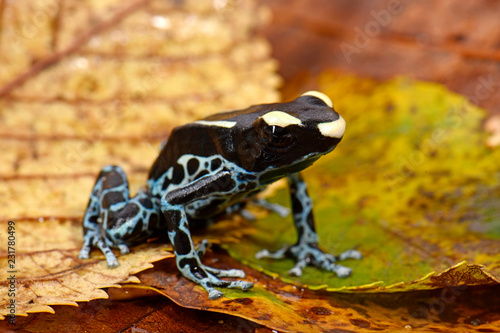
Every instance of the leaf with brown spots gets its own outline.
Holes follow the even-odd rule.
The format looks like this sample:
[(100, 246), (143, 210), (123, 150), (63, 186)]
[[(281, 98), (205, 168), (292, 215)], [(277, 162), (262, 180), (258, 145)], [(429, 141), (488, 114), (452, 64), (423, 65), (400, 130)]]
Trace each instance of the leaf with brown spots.
[[(384, 331), (391, 332), (414, 329), (418, 331), (447, 331), (470, 330), (475, 325), (481, 325), (481, 330), (495, 329), (500, 323), (499, 286), (482, 289), (466, 286), (456, 288), (450, 287), (441, 290), (400, 293), (361, 293), (353, 294), (333, 293), (303, 289), (280, 281), (243, 265), (219, 251), (207, 255), (204, 261), (211, 267), (243, 269), (247, 275), (246, 279), (255, 283), (255, 287), (247, 292), (225, 289), (223, 298), (214, 301), (207, 299), (205, 290), (177, 274), (165, 274), (175, 266), (174, 260), (164, 260), (152, 270), (141, 272), (138, 276), (143, 285), (134, 285), (129, 287), (156, 291), (184, 307), (198, 309), (237, 316), (281, 332), (363, 332)], [(481, 313), (477, 309), (485, 309)]]
[[(390, 332), (408, 330), (431, 332), (472, 331), (477, 327), (478, 331), (494, 331), (500, 324), (500, 287), (479, 288), (471, 287), (447, 288), (440, 290), (399, 293), (364, 293), (348, 294), (306, 290), (289, 285), (244, 266), (219, 250), (206, 254), (205, 262), (214, 267), (244, 269), (248, 279), (256, 283), (256, 288), (247, 292), (226, 289), (225, 298), (215, 301), (208, 300), (203, 289), (184, 278), (179, 273), (173, 274), (168, 273), (175, 268), (175, 261), (169, 259), (155, 264), (155, 269), (139, 273), (138, 277), (148, 285), (134, 283), (118, 289), (108, 288), (109, 300), (95, 300), (88, 303), (81, 303), (79, 307), (54, 306), (55, 314), (42, 313), (32, 314), (28, 317), (17, 318), (15, 327), (6, 321), (0, 322), (0, 329), (14, 329), (19, 331), (42, 332), (66, 331), (77, 332), (135, 332), (139, 329), (150, 331), (215, 332), (225, 331), (252, 332), (270, 332), (260, 325), (282, 332), (362, 332), (385, 331)], [(166, 295), (182, 308), (164, 299), (145, 298), (153, 292)]]
[[(0, 262), (2, 269), (0, 276), (0, 316), (11, 313), (6, 307), (13, 298), (16, 303), (16, 315), (53, 310), (50, 306), (108, 297), (102, 289), (123, 282), (139, 282), (133, 274), (153, 266), (152, 262), (172, 256), (168, 246), (155, 243), (133, 248), (131, 254), (119, 256), (120, 267), (109, 270), (100, 251), (93, 250), (91, 260), (78, 260), (78, 252), (82, 244), (81, 220), (97, 175), (103, 166), (111, 164), (121, 165), (128, 174), (132, 193), (145, 184), (148, 169), (156, 157), (160, 143), (175, 126), (217, 111), (277, 100), (277, 78), (266, 42), (254, 36), (252, 31), (266, 17), (252, 1), (215, 3), (192, 1), (131, 0), (127, 1), (27, 1), (0, 1), (0, 147), (2, 151), (0, 167)], [(195, 239), (207, 238), (213, 242), (234, 241), (253, 229), (241, 226), (241, 218), (221, 223)], [(15, 262), (9, 271), (4, 269), (8, 264), (7, 233), (8, 221), (15, 221)], [(15, 297), (8, 297), (10, 284), (7, 278), (14, 274), (17, 282)]]
[[(123, 332), (133, 333), (138, 332), (176, 332), (195, 333), (200, 332), (213, 333), (237, 331), (243, 333), (250, 333), (257, 329), (259, 333), (272, 333), (260, 325), (248, 321), (241, 318), (222, 314), (216, 314), (212, 312), (194, 310), (181, 307), (152, 291), (146, 294), (142, 289), (130, 288), (116, 289), (109, 290), (110, 298), (106, 300), (95, 300), (88, 303), (80, 303), (79, 307), (54, 306), (55, 314), (47, 313), (38, 313), (25, 317), (18, 317), (14, 326), (5, 321), (0, 321), (0, 332), (11, 332), (12, 328), (19, 332), (42, 332), (46, 333), (57, 332), (87, 333), (92, 332), (108, 333)], [(140, 296), (140, 299), (128, 297), (127, 301), (119, 301), (125, 295), (133, 295)], [(119, 295), (115, 290), (120, 290)], [(157, 297), (151, 297), (152, 293)], [(142, 292), (138, 295), (137, 290)]]

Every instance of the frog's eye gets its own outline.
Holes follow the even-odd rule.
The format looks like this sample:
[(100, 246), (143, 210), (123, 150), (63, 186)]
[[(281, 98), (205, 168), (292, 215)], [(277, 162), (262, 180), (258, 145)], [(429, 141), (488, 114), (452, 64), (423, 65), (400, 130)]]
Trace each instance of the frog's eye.
[(263, 128), (262, 133), (266, 143), (275, 148), (282, 149), (287, 148), (293, 144), (294, 140), (293, 136), (290, 131), (286, 128), (274, 125), (270, 125)]

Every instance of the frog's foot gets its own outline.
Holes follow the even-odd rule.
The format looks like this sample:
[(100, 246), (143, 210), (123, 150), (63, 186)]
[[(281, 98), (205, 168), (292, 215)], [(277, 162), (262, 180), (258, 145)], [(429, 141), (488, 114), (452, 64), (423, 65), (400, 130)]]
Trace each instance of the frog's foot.
[(264, 249), (255, 254), (255, 258), (258, 259), (268, 258), (275, 259), (281, 259), (285, 258), (285, 256), (289, 248), (290, 247), (286, 246), (275, 252), (271, 252), (266, 249)]
[[(218, 279), (223, 277), (236, 278), (245, 278), (245, 274), (243, 270), (235, 269), (225, 270), (213, 268), (202, 264), (200, 260), (204, 255), (210, 244), (208, 240), (204, 239), (198, 246), (196, 249), (196, 254), (199, 259), (195, 258), (189, 258), (189, 255), (184, 259), (186, 264), (182, 269), (180, 269), (184, 276), (193, 281), (199, 284), (205, 288), (209, 294), (209, 298), (213, 300), (222, 297), (223, 293), (213, 287), (234, 288), (238, 288), (246, 291), (253, 287), (253, 283), (245, 281), (226, 281)], [(182, 265), (183, 259), (180, 259), (178, 266)]]
[(241, 209), (240, 211), (240, 215), (245, 219), (249, 221), (255, 221), (256, 219), (255, 215), (253, 213), (246, 209)]
[(203, 239), (199, 246), (196, 248), (196, 252), (198, 256), (200, 259), (205, 255), (206, 251), (210, 245), (208, 240), (207, 239)]
[(297, 260), (296, 264), (289, 272), (290, 275), (297, 276), (302, 276), (302, 270), (308, 265), (320, 267), (326, 270), (334, 272), (340, 277), (346, 277), (350, 275), (352, 271), (351, 269), (335, 263), (338, 261), (348, 259), (361, 259), (362, 255), (359, 251), (350, 249), (337, 256), (325, 253), (318, 248), (316, 244), (312, 245), (308, 244), (299, 243), (290, 247), (285, 247), (273, 253), (266, 250), (259, 251), (255, 256), (258, 259), (264, 258), (281, 259), (287, 256), (291, 256)]
[[(246, 291), (253, 287), (253, 283), (241, 280), (233, 281), (226, 281), (218, 279), (221, 277), (244, 278), (246, 274), (241, 270), (236, 269), (222, 270), (206, 266), (200, 263), (196, 264), (194, 263), (198, 260), (194, 259), (193, 262), (187, 264), (180, 269), (183, 275), (189, 279), (201, 285), (209, 294), (209, 299), (214, 300), (223, 296), (223, 293), (216, 289), (215, 287), (230, 288), (237, 288)], [(179, 262), (179, 267), (182, 263), (182, 258)]]
[(291, 211), (287, 208), (278, 204), (271, 203), (264, 199), (256, 199), (251, 201), (256, 205), (276, 213), (283, 218), (288, 216), (290, 212)]
[[(106, 240), (95, 230), (88, 230), (84, 236), (84, 243), (81, 250), (79, 254), (79, 259), (88, 259), (90, 254), (91, 246), (94, 246), (100, 249), (103, 254), (105, 255), (108, 267), (113, 268), (120, 266), (116, 258), (116, 257), (107, 244)], [(120, 250), (123, 254), (123, 248), (119, 246)], [(129, 248), (125, 246), (128, 249)]]
[(117, 246), (121, 253), (122, 254), (129, 254), (130, 252), (130, 250), (128, 246), (124, 244), (118, 244)]

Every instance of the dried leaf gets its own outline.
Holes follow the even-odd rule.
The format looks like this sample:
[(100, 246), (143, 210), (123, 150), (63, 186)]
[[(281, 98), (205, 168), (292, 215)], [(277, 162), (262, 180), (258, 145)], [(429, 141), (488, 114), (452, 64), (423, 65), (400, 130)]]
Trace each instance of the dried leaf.
[(81, 303), (79, 307), (55, 306), (55, 314), (41, 313), (33, 314), (28, 317), (20, 317), (16, 319), (16, 325), (12, 325), (5, 321), (0, 321), (0, 332), (7, 332), (27, 332), (38, 333), (67, 332), (78, 333), (99, 332), (104, 333), (127, 332), (131, 333), (138, 332), (184, 332), (188, 333), (203, 332), (212, 333), (237, 331), (250, 333), (256, 328), (260, 329), (259, 333), (270, 332), (259, 325), (252, 323), (241, 318), (220, 314), (183, 308), (164, 298), (153, 291), (149, 291), (149, 297), (144, 297), (144, 289), (120, 289), (127, 294), (133, 294), (136, 290), (140, 290), (143, 294), (142, 298), (120, 302), (116, 296), (116, 292), (110, 292), (110, 300), (95, 300), (88, 303)]
[[(154, 244), (148, 244), (137, 249), (133, 253), (119, 257), (120, 266), (115, 269), (109, 269), (102, 254), (94, 253), (90, 260), (83, 261), (78, 259), (79, 247), (81, 243), (81, 224), (67, 221), (54, 220), (43, 223), (22, 220), (16, 222), (16, 229), (15, 236), (18, 241), (15, 256), (15, 262), (8, 261), (7, 253), (2, 249), (0, 260), (0, 266), (6, 268), (13, 264), (10, 270), (4, 270), (0, 272), (0, 294), (4, 295), (0, 301), (0, 315), (5, 316), (11, 311), (7, 307), (11, 299), (15, 299), (16, 315), (24, 315), (35, 312), (55, 312), (49, 305), (70, 305), (77, 306), (77, 302), (88, 301), (99, 298), (107, 298), (107, 294), (99, 288), (119, 287), (119, 283), (125, 281), (135, 281), (130, 275), (152, 267), (152, 262), (174, 256), (173, 253), (165, 250), (166, 245)], [(7, 297), (10, 292), (15, 292), (15, 297)], [(12, 287), (14, 282), (16, 290)], [(12, 275), (16, 278), (11, 280)], [(62, 244), (59, 239), (63, 240)]]
[[(335, 107), (347, 121), (346, 135), (335, 151), (320, 160), (305, 173), (313, 199), (321, 247), (334, 254), (355, 247), (365, 255), (361, 261), (347, 260), (343, 264), (354, 269), (352, 276), (345, 279), (337, 278), (334, 274), (313, 268), (306, 268), (301, 278), (290, 277), (286, 272), (294, 266), (292, 260), (255, 260), (254, 254), (263, 248), (275, 250), (284, 244), (292, 244), (297, 239), (289, 218), (285, 221), (274, 214), (257, 221), (258, 233), (235, 245), (226, 245), (231, 254), (252, 266), (281, 277), (285, 281), (307, 285), (315, 289), (351, 291), (403, 291), (465, 285), (500, 284), (500, 150), (489, 150), (484, 144), (486, 136), (481, 131), (481, 123), (485, 113), (469, 103), (463, 97), (449, 92), (438, 84), (417, 82), (400, 79), (385, 83), (339, 75), (325, 74), (318, 79), (321, 89), (332, 97)], [(289, 206), (287, 190), (281, 190), (273, 199), (278, 203)]]
[[(34, 3), (30, 1), (3, 2), (0, 6), (2, 14), (2, 28), (0, 38), (0, 147), (2, 151), (0, 167), (0, 221), (2, 230), (7, 230), (8, 221), (15, 221), (16, 253), (15, 273), (18, 287), (15, 298), (17, 315), (41, 311), (54, 312), (50, 306), (107, 297), (102, 287), (115, 286), (122, 281), (137, 282), (134, 274), (151, 266), (151, 262), (173, 255), (156, 244), (134, 248), (131, 254), (119, 257), (120, 268), (109, 270), (98, 251), (93, 251), (91, 260), (81, 261), (76, 258), (82, 243), (81, 219), (97, 174), (104, 165), (120, 164), (128, 173), (132, 194), (145, 183), (147, 171), (158, 153), (158, 146), (174, 126), (214, 112), (277, 100), (278, 77), (274, 74), (275, 64), (269, 57), (269, 48), (264, 40), (252, 36), (252, 30), (263, 21), (265, 15), (249, 0), (219, 3), (192, 1), (75, 1), (55, 2), (48, 0)], [(240, 220), (236, 219), (225, 235), (220, 234), (223, 223), (201, 237), (215, 241), (232, 241), (251, 231), (247, 226), (238, 228)], [(10, 314), (5, 306), (10, 300), (5, 292), (9, 287), (5, 270), (0, 273), (1, 315)], [(2, 268), (7, 266), (7, 246), (1, 246), (0, 257)], [(2, 245), (7, 237), (2, 231)]]

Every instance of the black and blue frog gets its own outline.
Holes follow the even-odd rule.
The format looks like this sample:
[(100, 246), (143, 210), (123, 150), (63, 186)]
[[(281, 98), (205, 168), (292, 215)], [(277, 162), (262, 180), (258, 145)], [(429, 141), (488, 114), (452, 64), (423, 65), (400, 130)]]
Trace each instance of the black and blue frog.
[(312, 203), (299, 172), (311, 165), (320, 157), (332, 151), (342, 139), (345, 129), (345, 121), (333, 108), (331, 100), (321, 92), (311, 91), (290, 102), (256, 105), (243, 110), (220, 113), (174, 129), (150, 170), (146, 187), (131, 198), (127, 178), (119, 166), (105, 166), (96, 180), (83, 221), (84, 241), (79, 258), (88, 259), (91, 247), (97, 247), (104, 253), (109, 267), (117, 267), (119, 263), (110, 248), (118, 248), (122, 254), (129, 253), (129, 247), (166, 231), (174, 249), (178, 269), (187, 278), (201, 285), (207, 290), (210, 299), (217, 299), (223, 295), (216, 287), (251, 289), (254, 283), (241, 280), (230, 281), (219, 279), (224, 277), (245, 278), (244, 271), (235, 269), (221, 270), (204, 265), (201, 259), (209, 244), (205, 240), (196, 248), (191, 238), (190, 227), (221, 214), (241, 210), (245, 203), (270, 184), (286, 176), (289, 182), (293, 217), (298, 234), (297, 243), (272, 253), (264, 249), (256, 254), (257, 258), (283, 258), (287, 256), (296, 259), (296, 264), (289, 273), (300, 277), (304, 266), (311, 265), (335, 272), (339, 277), (349, 276), (352, 270), (336, 263), (340, 260), (350, 258), (361, 259), (361, 254), (355, 250), (348, 250), (337, 256), (325, 253), (319, 249), (312, 209)]

